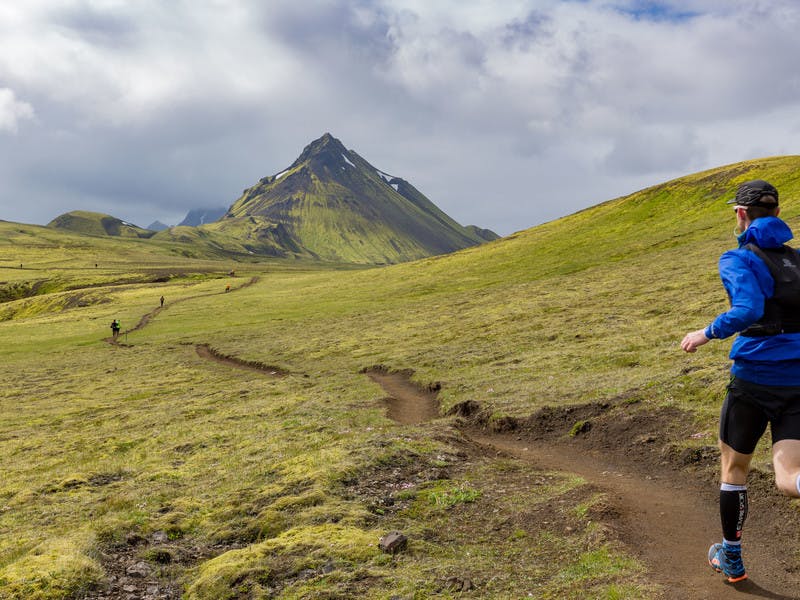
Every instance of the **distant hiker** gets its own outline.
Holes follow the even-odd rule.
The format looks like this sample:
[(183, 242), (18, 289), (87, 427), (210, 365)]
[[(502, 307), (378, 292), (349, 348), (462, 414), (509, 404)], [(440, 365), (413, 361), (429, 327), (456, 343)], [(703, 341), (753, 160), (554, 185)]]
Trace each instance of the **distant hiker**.
[(119, 334), (120, 330), (120, 323), (118, 319), (114, 319), (111, 324), (112, 334), (113, 338), (116, 339)]
[(739, 248), (723, 253), (719, 260), (719, 272), (731, 305), (729, 310), (717, 316), (707, 328), (687, 333), (681, 343), (683, 351), (692, 352), (712, 339), (724, 339), (738, 333), (730, 352), (733, 364), (720, 419), (721, 481), (719, 504), (723, 536), (722, 543), (712, 544), (707, 558), (712, 568), (726, 576), (730, 583), (747, 578), (742, 559), (741, 535), (748, 508), (746, 481), (754, 451), (769, 422), (771, 429), (773, 462), (776, 487), (787, 496), (800, 497), (800, 254), (784, 244), (794, 236), (787, 224), (779, 218), (778, 190), (766, 181), (754, 180), (739, 185), (735, 198), (727, 203), (734, 204)]
[(160, 306), (163, 307), (164, 305), (165, 299), (163, 295), (162, 295), (160, 299)]
[(231, 287), (229, 283), (228, 285), (226, 285), (225, 291), (226, 293), (230, 291)]

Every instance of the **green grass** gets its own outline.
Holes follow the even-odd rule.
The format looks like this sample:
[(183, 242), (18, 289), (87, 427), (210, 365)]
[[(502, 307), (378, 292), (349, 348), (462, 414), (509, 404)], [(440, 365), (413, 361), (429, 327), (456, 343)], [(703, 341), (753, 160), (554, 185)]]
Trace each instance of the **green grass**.
[[(764, 177), (780, 187), (787, 221), (798, 226), (799, 158), (759, 161), (684, 178), (458, 254), (384, 268), (352, 270), (292, 261), (224, 261), (198, 246), (186, 255), (175, 241), (89, 238), (26, 225), (0, 223), (0, 286), (47, 282), (45, 293), (0, 304), (0, 450), (5, 462), (0, 492), (0, 582), (10, 598), (70, 598), (106, 580), (102, 555), (125, 547), (127, 538), (165, 532), (175, 557), (199, 548), (202, 559), (175, 561), (163, 569), (163, 577), (181, 582), (189, 598), (279, 597), (458, 597), (447, 582), (468, 577), (478, 585), (474, 598), (540, 597), (649, 598), (659, 591), (646, 584), (641, 566), (588, 522), (595, 492), (568, 475), (520, 473), (518, 465), (464, 458), (447, 420), (405, 428), (386, 419), (380, 400), (386, 394), (360, 371), (374, 365), (413, 370), (419, 384), (441, 383), (443, 410), (467, 400), (477, 400), (496, 416), (527, 416), (541, 406), (626, 398), (642, 411), (674, 406), (688, 412), (700, 432), (713, 430), (726, 375), (728, 343), (713, 342), (695, 355), (683, 355), (677, 345), (685, 332), (706, 325), (726, 304), (715, 270), (718, 254), (734, 244), (730, 212), (723, 201), (743, 179)], [(279, 367), (290, 374), (280, 379), (203, 360), (194, 345), (208, 344), (223, 354)], [(156, 307), (162, 294), (168, 304), (146, 328), (129, 334), (120, 347), (105, 343), (111, 319), (121, 318), (123, 332)], [(377, 538), (393, 528), (410, 533), (409, 551), (393, 558), (377, 551)], [(542, 531), (532, 526), (535, 507), (563, 506), (562, 525)], [(258, 275), (256, 284), (224, 294), (227, 282), (237, 286)], [(531, 476), (544, 483), (521, 486)]]

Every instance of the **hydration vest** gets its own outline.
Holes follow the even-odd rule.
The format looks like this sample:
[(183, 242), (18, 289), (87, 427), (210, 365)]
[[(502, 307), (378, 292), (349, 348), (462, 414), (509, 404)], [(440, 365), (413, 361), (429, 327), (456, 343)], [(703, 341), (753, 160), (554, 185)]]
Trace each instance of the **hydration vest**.
[(800, 332), (800, 254), (794, 249), (785, 245), (779, 248), (762, 249), (754, 244), (746, 244), (745, 248), (755, 253), (766, 264), (774, 281), (774, 289), (772, 297), (766, 299), (763, 316), (756, 322), (743, 331), (740, 335), (751, 337), (773, 336), (783, 333), (793, 333)]

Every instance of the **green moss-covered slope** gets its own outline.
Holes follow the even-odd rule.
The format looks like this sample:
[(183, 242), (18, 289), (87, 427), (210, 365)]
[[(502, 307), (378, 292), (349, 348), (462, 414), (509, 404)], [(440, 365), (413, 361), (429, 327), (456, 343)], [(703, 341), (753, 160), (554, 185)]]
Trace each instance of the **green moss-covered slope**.
[(362, 263), (396, 263), (449, 252), (483, 243), (493, 235), (460, 226), (405, 180), (384, 174), (328, 133), (305, 148), (300, 157), (284, 172), (265, 178), (249, 189), (232, 205), (225, 218), (217, 225), (224, 231), (231, 222), (235, 228), (241, 226), (240, 218), (261, 217), (278, 226), (282, 242), (299, 251), (327, 260)]
[(71, 211), (57, 217), (46, 226), (89, 235), (112, 236), (134, 238), (149, 238), (155, 233), (106, 214), (86, 211)]

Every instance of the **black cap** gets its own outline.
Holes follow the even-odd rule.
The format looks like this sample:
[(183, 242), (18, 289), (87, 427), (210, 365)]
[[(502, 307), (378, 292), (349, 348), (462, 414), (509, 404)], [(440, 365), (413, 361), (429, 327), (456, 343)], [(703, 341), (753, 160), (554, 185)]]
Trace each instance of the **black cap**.
[[(728, 201), (727, 204), (733, 204), (747, 207), (754, 206), (772, 208), (778, 206), (778, 192), (776, 188), (765, 180), (753, 180), (741, 184), (738, 188), (735, 198)], [(775, 201), (761, 202), (762, 196), (772, 196)]]

